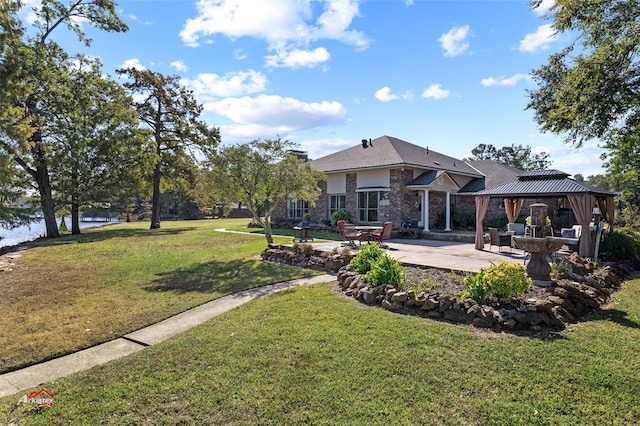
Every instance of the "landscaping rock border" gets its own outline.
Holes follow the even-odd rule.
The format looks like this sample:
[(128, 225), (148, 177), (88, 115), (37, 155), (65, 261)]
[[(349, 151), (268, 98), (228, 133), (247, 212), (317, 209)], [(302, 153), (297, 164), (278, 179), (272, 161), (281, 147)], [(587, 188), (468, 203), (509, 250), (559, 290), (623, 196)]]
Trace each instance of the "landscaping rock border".
[(315, 250), (311, 244), (295, 244), (291, 246), (273, 244), (269, 244), (267, 248), (261, 253), (261, 258), (268, 261), (288, 264), (293, 266), (334, 273), (349, 264), (354, 255), (349, 248), (327, 251)]
[(417, 294), (413, 291), (402, 291), (391, 285), (373, 286), (366, 282), (365, 276), (354, 272), (349, 262), (355, 256), (346, 250), (327, 252), (318, 251), (308, 244), (299, 244), (292, 246), (271, 245), (262, 252), (262, 259), (321, 271), (336, 272), (338, 289), (345, 295), (370, 306), (378, 306), (393, 312), (463, 324), (468, 324), (478, 328), (506, 331), (537, 333), (562, 330), (599, 310), (611, 300), (611, 296), (620, 289), (624, 279), (637, 276), (636, 265), (618, 264), (604, 264), (598, 267), (592, 262), (579, 256), (575, 253), (559, 261), (562, 269), (572, 273), (562, 275), (546, 287), (538, 288), (533, 297), (530, 292), (524, 299), (514, 299), (508, 304), (496, 302), (482, 304), (472, 299), (462, 299), (456, 295), (440, 293), (436, 290)]

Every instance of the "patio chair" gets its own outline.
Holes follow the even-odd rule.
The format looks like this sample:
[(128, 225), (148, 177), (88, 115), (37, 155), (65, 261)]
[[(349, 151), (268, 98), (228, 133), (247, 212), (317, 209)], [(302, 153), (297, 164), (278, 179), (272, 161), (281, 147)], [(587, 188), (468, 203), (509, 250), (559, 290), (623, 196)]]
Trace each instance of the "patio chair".
[(355, 240), (358, 240), (361, 245), (361, 240), (363, 234), (355, 229), (355, 225), (347, 224), (345, 220), (341, 220), (337, 222), (340, 235), (345, 239), (350, 246), (355, 247)]
[(582, 225), (573, 225), (572, 228), (561, 228), (561, 237), (566, 239), (565, 245), (566, 245), (569, 251), (578, 251), (580, 238), (581, 238), (582, 229)]
[(511, 253), (511, 243), (512, 235), (499, 235), (497, 228), (488, 228), (490, 237), (490, 250), (493, 245), (497, 245), (499, 247), (499, 251), (501, 251), (501, 247), (505, 246), (509, 246)]
[(373, 241), (378, 242), (381, 246), (385, 246), (387, 245), (383, 243), (383, 240), (387, 240), (391, 238), (392, 222), (385, 222), (383, 225), (382, 229), (378, 232), (373, 232), (370, 234), (373, 239)]
[(412, 238), (416, 238), (422, 234), (422, 230), (418, 226), (418, 219), (414, 218), (407, 218), (407, 220), (401, 224), (400, 231), (400, 236), (408, 236)]

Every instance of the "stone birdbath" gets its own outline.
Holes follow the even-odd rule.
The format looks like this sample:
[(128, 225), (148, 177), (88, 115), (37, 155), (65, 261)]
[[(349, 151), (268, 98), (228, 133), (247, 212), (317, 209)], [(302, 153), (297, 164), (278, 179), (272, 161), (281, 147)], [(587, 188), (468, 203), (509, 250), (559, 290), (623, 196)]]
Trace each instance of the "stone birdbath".
[(514, 236), (513, 238), (517, 246), (521, 249), (532, 254), (526, 268), (527, 274), (533, 279), (539, 281), (550, 281), (551, 268), (546, 258), (548, 254), (559, 250), (566, 241), (564, 238), (551, 237), (541, 238)]

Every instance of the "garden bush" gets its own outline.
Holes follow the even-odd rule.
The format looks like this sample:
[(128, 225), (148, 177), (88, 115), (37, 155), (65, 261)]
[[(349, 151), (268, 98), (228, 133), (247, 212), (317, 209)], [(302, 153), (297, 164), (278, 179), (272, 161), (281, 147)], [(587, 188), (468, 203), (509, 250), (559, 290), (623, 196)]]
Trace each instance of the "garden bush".
[(619, 228), (605, 235), (601, 242), (599, 254), (603, 259), (610, 260), (627, 260), (637, 257), (640, 252), (640, 234), (630, 228)]
[[(475, 212), (465, 213), (458, 208), (452, 204), (450, 212), (451, 226), (456, 229), (466, 230), (471, 228), (475, 226)], [(438, 220), (436, 224), (436, 228), (444, 228), (446, 224), (446, 212), (442, 212), (438, 217)]]
[(359, 251), (355, 256), (350, 262), (353, 267), (354, 271), (362, 274), (366, 273), (370, 271), (372, 263), (378, 261), (382, 256), (386, 256), (386, 254), (382, 248), (378, 244), (375, 243), (371, 244), (367, 244), (361, 247)]
[(361, 247), (360, 251), (356, 255), (350, 262), (353, 267), (354, 271), (365, 275), (365, 280), (375, 286), (389, 284), (401, 289), (405, 287), (405, 274), (399, 262), (391, 257), (376, 243), (372, 243)]
[(349, 222), (349, 217), (348, 213), (343, 210), (338, 210), (333, 213), (331, 217), (331, 221), (333, 226), (336, 226), (338, 221), (343, 220), (347, 222)]
[(405, 283), (405, 274), (398, 260), (392, 258), (385, 253), (381, 257), (375, 261), (371, 263), (371, 270), (366, 275), (366, 280), (374, 286), (389, 284), (399, 289), (404, 289)]
[(504, 302), (510, 301), (512, 297), (519, 297), (528, 289), (532, 282), (532, 280), (526, 276), (526, 270), (524, 266), (516, 263), (505, 263), (501, 261), (496, 265), (492, 265), (484, 270), (484, 268), (476, 275), (469, 274), (464, 280), (465, 289), (457, 294), (463, 298), (471, 298), (479, 302), (483, 302), (492, 297)]

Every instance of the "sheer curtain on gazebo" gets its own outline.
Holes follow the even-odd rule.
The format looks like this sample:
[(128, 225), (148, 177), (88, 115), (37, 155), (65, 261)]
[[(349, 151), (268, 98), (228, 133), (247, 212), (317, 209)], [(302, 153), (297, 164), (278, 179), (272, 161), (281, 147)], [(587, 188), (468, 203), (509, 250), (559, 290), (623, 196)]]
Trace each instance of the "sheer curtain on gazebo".
[(509, 223), (515, 223), (518, 216), (524, 203), (524, 198), (504, 198), (504, 202), (505, 210)]
[(483, 228), (482, 223), (487, 212), (490, 200), (490, 196), (475, 196), (476, 214), (476, 226), (475, 245), (475, 249), (480, 250), (484, 249), (484, 241)]
[(595, 197), (602, 216), (609, 225), (609, 232), (613, 231), (613, 225), (615, 213), (615, 209), (613, 196), (609, 196), (605, 197)]
[(582, 229), (579, 246), (579, 255), (583, 257), (591, 257), (591, 234), (589, 225), (593, 214), (593, 210), (596, 200), (595, 195), (584, 193), (579, 194), (568, 194), (567, 197), (576, 218), (577, 222), (581, 225)]

